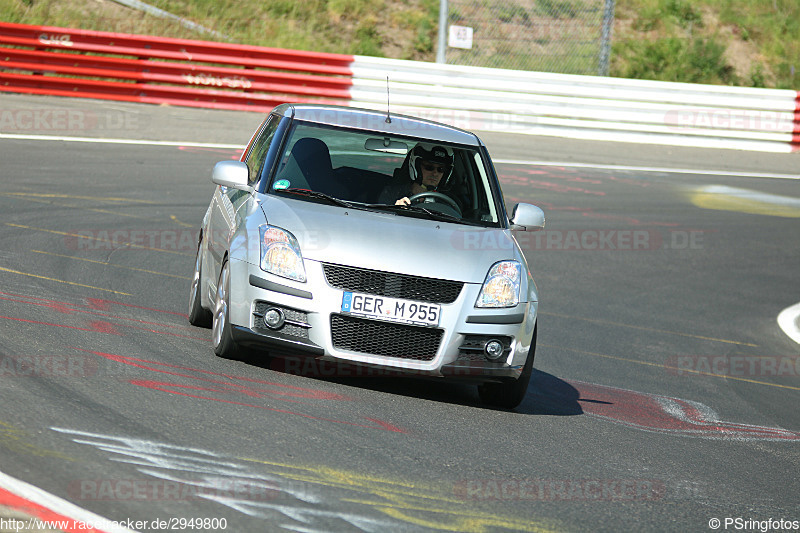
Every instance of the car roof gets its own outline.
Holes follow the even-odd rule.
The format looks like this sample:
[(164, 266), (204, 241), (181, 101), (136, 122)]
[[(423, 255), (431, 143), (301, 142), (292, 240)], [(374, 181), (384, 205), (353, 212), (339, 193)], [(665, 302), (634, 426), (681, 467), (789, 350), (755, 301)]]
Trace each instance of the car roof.
[(388, 122), (386, 112), (350, 107), (313, 104), (281, 104), (272, 111), (279, 115), (319, 124), (338, 126), (393, 135), (408, 136), (431, 141), (476, 146), (484, 146), (475, 134), (452, 126), (428, 120), (392, 113)]

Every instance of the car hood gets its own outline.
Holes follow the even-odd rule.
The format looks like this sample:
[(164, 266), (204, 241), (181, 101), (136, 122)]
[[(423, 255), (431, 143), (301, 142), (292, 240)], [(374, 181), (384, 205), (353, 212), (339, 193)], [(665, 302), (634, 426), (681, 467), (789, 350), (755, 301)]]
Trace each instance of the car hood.
[(268, 224), (288, 230), (297, 238), (304, 259), (370, 269), (473, 283), (483, 283), (491, 265), (500, 260), (511, 259), (522, 260), (517, 244), (508, 230), (476, 227), (386, 213), (347, 208), (267, 195), (262, 205)]

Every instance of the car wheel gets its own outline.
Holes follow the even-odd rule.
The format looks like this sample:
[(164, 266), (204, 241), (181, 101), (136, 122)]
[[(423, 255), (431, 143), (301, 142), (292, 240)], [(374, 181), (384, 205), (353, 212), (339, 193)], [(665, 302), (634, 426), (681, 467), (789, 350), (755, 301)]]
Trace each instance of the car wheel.
[(200, 253), (202, 242), (198, 246), (194, 272), (190, 286), (188, 320), (191, 325), (206, 328), (211, 327), (212, 323), (212, 313), (201, 306), (201, 257)]
[(513, 409), (519, 405), (525, 397), (530, 380), (532, 375), (537, 337), (537, 328), (535, 327), (527, 359), (520, 376), (517, 380), (500, 383), (485, 383), (478, 386), (478, 391), (481, 401), (485, 404), (494, 407)]
[(212, 343), (215, 354), (221, 357), (231, 359), (237, 359), (239, 349), (232, 337), (229, 319), (230, 267), (227, 259), (223, 264), (218, 281), (213, 315), (212, 332)]

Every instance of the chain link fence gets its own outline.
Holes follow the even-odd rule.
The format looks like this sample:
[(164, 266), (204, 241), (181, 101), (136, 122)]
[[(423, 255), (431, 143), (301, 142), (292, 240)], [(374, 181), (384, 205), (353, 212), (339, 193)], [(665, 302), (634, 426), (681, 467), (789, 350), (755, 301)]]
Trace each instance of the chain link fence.
[(447, 0), (447, 47), (444, 53), (446, 63), (451, 64), (587, 75), (607, 76), (614, 11), (614, 0)]

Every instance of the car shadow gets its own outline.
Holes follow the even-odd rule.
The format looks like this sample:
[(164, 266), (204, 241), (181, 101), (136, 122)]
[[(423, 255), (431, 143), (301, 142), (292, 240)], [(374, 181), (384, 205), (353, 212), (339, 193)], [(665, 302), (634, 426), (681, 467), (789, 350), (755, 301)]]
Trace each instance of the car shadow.
[(538, 415), (561, 416), (569, 416), (580, 415), (584, 413), (579, 401), (581, 393), (569, 383), (551, 374), (534, 369), (527, 393), (521, 404), (514, 410), (519, 413)]
[[(354, 374), (339, 372), (328, 373), (319, 371), (320, 366), (303, 364), (302, 360), (287, 358), (274, 358), (270, 362), (258, 363), (252, 361), (248, 363), (275, 371), (341, 384), (347, 386), (366, 389), (395, 395), (411, 397), (437, 402), (503, 411), (508, 409), (488, 407), (481, 402), (475, 385), (453, 381), (402, 375), (385, 376), (380, 374), (360, 371), (356, 367), (336, 366), (337, 369), (350, 368)], [(512, 411), (520, 414), (554, 416), (571, 416), (584, 414), (579, 402), (580, 392), (569, 383), (551, 374), (534, 369), (526, 396), (519, 406)], [(353, 374), (359, 377), (348, 377)]]

